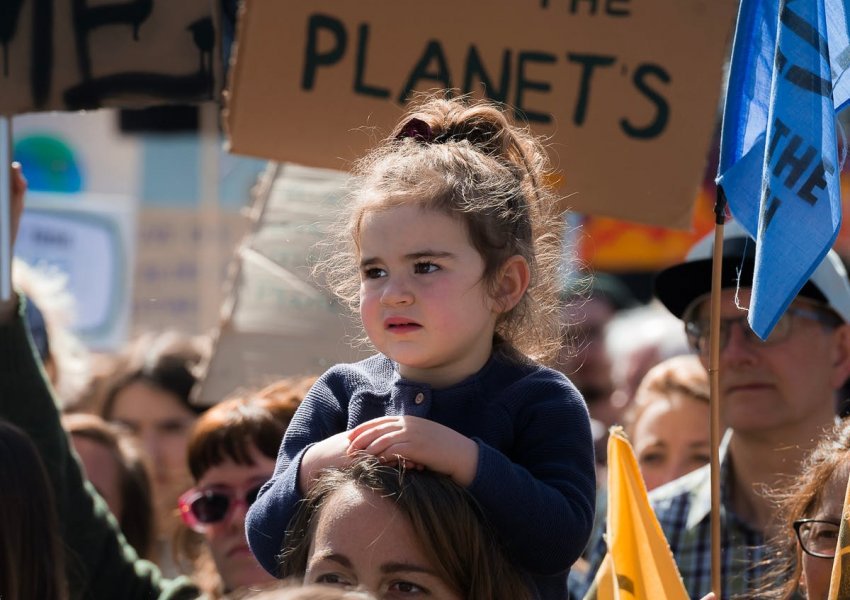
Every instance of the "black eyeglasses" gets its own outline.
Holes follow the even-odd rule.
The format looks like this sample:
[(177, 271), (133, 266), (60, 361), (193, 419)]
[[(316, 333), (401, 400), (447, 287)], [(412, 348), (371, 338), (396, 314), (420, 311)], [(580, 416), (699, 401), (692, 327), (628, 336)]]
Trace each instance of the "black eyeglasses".
[(194, 488), (189, 490), (180, 497), (178, 501), (182, 519), (193, 530), (201, 532), (208, 526), (217, 524), (225, 520), (236, 506), (243, 504), (247, 508), (255, 502), (261, 488), (263, 484), (259, 484), (247, 490), (244, 496), (244, 500), (236, 496), (236, 492), (229, 489), (218, 489), (214, 488), (199, 490)]
[(801, 549), (806, 553), (815, 557), (832, 559), (835, 555), (839, 537), (840, 523), (828, 520), (812, 519), (798, 519), (793, 524)]
[[(769, 345), (779, 343), (788, 339), (792, 332), (793, 317), (800, 317), (816, 321), (830, 327), (836, 327), (843, 322), (836, 314), (824, 310), (810, 309), (797, 306), (790, 306), (783, 314), (766, 340), (761, 340), (750, 327), (746, 316), (722, 319), (720, 323), (719, 346), (721, 350), (726, 347), (730, 336), (731, 327), (734, 323), (740, 326), (748, 342)], [(709, 337), (710, 321), (706, 319), (686, 321), (685, 329), (689, 345), (697, 352), (703, 355), (707, 355), (709, 351)]]

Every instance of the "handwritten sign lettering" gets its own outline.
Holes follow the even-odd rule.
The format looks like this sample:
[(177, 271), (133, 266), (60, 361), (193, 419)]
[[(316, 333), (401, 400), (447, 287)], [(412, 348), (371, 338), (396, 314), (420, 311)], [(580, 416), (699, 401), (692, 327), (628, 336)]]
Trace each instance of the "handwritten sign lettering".
[(578, 211), (687, 228), (715, 122), (724, 56), (734, 20), (735, 3), (695, 0), (492, 0), (483, 5), (472, 0), (434, 0), (425, 4), (411, 0), (317, 0), (307, 3), (246, 0), (239, 35), (226, 118), (233, 152), (344, 170), (399, 119), (404, 105), (415, 92), (448, 88), (506, 103), (539, 134), (548, 136), (555, 165), (562, 170), (570, 205)]
[(182, 0), (178, 2), (158, 2), (142, 0), (108, 3), (83, 0), (14, 0), (2, 3), (0, 26), (0, 48), (2, 63), (0, 71), (0, 114), (11, 114), (47, 110), (75, 110), (111, 106), (139, 106), (161, 102), (193, 102), (215, 98), (216, 91), (217, 40), (213, 22), (213, 3), (208, 0)]

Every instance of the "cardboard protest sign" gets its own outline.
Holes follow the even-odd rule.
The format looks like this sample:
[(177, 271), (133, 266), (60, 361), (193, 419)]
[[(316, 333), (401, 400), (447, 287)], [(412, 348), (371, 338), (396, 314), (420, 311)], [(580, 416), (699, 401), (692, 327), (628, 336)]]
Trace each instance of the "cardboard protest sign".
[(0, 22), (0, 114), (6, 115), (45, 110), (76, 110), (110, 106), (138, 106), (164, 102), (195, 102), (215, 98), (219, 58), (214, 21), (214, 3), (210, 0), (181, 0), (177, 2), (154, 2), (150, 0), (134, 0), (110, 3), (63, 0), (19, 0), (5, 3)]
[(411, 93), (440, 87), (481, 94), (513, 106), (538, 134), (548, 135), (555, 164), (562, 172), (566, 203), (576, 211), (687, 229), (714, 127), (725, 53), (737, 3), (731, 0), (491, 0), (484, 4), (471, 0), (434, 0), (425, 4), (408, 0), (316, 0), (302, 3), (273, 0), (246, 0), (237, 39), (226, 117), (233, 152), (343, 170), (380, 136), (387, 135)]
[(226, 301), (214, 351), (196, 401), (202, 404), (216, 403), (238, 389), (262, 386), (284, 376), (320, 374), (336, 362), (357, 360), (368, 355), (367, 350), (352, 343), (359, 330), (348, 313), (311, 279), (311, 261), (315, 256), (315, 244), (324, 238), (337, 213), (345, 177), (337, 172), (286, 165), (272, 165), (265, 175), (252, 210), (254, 217), (252, 231), (237, 252), (233, 265), (230, 294)]

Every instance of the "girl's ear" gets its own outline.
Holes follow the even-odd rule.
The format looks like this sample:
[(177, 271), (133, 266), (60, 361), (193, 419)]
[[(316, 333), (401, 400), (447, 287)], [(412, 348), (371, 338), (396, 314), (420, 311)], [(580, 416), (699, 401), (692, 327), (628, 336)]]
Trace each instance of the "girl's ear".
[(505, 313), (511, 310), (520, 302), (528, 287), (530, 280), (530, 268), (525, 258), (519, 255), (514, 255), (506, 260), (499, 273), (495, 297), (495, 311), (499, 313)]

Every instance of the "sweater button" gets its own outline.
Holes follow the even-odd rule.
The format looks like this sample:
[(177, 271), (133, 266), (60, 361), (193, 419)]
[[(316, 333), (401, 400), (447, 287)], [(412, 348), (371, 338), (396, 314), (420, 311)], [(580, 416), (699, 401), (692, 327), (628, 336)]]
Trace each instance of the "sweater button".
[(414, 401), (416, 405), (422, 404), (425, 398), (423, 393), (419, 392), (415, 397)]

